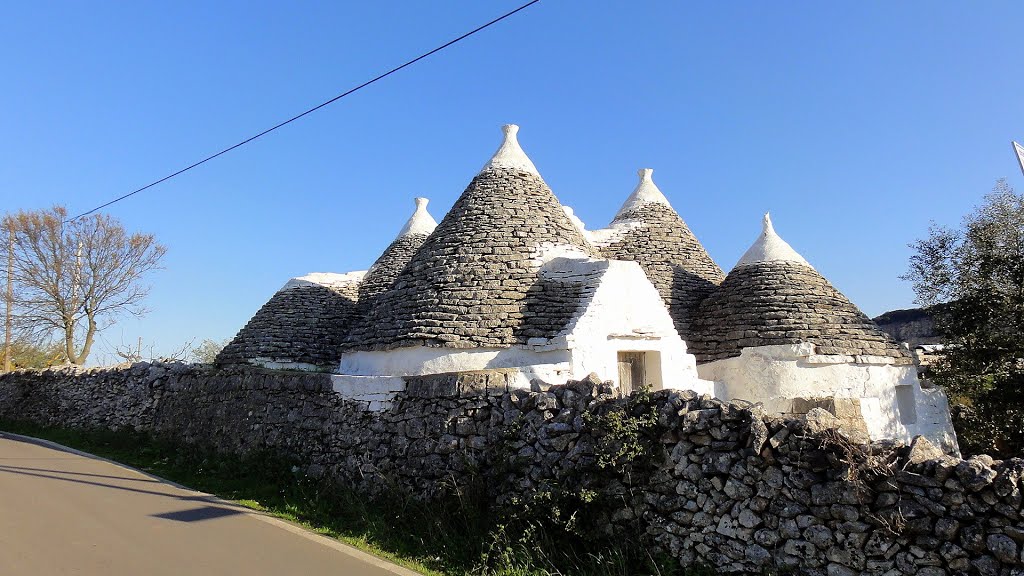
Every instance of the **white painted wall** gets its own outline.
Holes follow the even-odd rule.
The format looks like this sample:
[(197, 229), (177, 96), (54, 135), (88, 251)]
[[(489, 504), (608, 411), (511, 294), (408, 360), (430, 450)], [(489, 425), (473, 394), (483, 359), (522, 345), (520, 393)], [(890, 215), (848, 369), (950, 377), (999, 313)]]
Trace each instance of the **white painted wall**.
[(551, 383), (563, 382), (572, 377), (569, 368), (570, 355), (563, 341), (539, 346), (520, 346), (505, 348), (484, 348), (462, 349), (417, 346), (381, 351), (352, 351), (342, 355), (339, 374), (355, 376), (408, 376), (484, 370), (503, 368), (523, 368), (524, 387), (529, 387), (529, 377), (537, 377)]
[[(715, 396), (724, 400), (739, 399), (762, 403), (768, 412), (780, 414), (790, 411), (792, 397), (831, 397), (860, 399), (862, 412), (871, 440), (895, 439), (909, 442), (915, 435), (923, 435), (938, 445), (955, 448), (955, 439), (942, 390), (921, 390), (914, 365), (894, 364), (891, 358), (863, 356), (816, 356), (813, 343), (791, 345), (752, 347), (743, 349), (740, 356), (699, 365), (697, 370), (701, 377), (715, 382)], [(901, 416), (896, 387), (904, 387), (916, 417), (912, 423), (903, 421), (908, 411)]]
[(333, 273), (313, 272), (300, 277), (296, 277), (289, 280), (279, 291), (310, 285), (321, 285), (319, 286), (342, 288), (360, 282), (366, 274), (366, 270), (343, 273)]
[(367, 409), (373, 411), (382, 411), (389, 408), (395, 396), (406, 389), (406, 383), (403, 377), (331, 375), (331, 379), (334, 392), (344, 398), (364, 403)]
[(581, 315), (570, 323), (567, 338), (572, 355), (571, 361), (573, 378), (581, 378), (593, 372), (604, 380), (611, 380), (618, 384), (618, 351), (655, 351), (661, 353), (661, 388), (690, 389), (703, 393), (712, 393), (712, 383), (699, 381), (694, 356), (687, 353), (685, 344), (678, 334), (661, 296), (650, 282), (638, 263), (629, 261), (605, 260), (575, 260), (561, 259), (547, 265), (542, 273), (568, 279), (574, 276), (587, 277), (598, 267), (602, 269), (591, 300)]

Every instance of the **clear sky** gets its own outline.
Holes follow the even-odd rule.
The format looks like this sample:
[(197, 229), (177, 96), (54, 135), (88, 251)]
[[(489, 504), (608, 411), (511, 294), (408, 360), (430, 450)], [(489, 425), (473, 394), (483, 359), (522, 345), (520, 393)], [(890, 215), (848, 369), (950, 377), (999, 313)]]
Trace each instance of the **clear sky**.
[[(413, 196), (428, 196), (434, 218), (440, 219), (500, 143), (500, 124), (520, 124), (519, 140), (557, 196), (594, 229), (605, 226), (635, 185), (637, 168), (654, 167), (654, 179), (718, 264), (728, 271), (759, 233), (761, 216), (770, 209), (778, 233), (869, 315), (912, 305), (913, 291), (897, 277), (906, 270), (910, 242), (925, 234), (930, 220), (955, 225), (1001, 177), (1024, 189), (1009, 141), (1024, 139), (1024, 1), (642, 2), (545, 0), (493, 28), (237, 151), (107, 209), (130, 229), (152, 233), (169, 248), (164, 269), (152, 275), (147, 317), (123, 321), (106, 332), (93, 360), (103, 360), (106, 348), (142, 339), (162, 354), (191, 339), (228, 339), (288, 278), (314, 271), (341, 272), (367, 268), (411, 215)], [(3, 211), (65, 205), (76, 214), (139, 187), (300, 112), (521, 4), (517, 1), (181, 2), (17, 2), (6, 5), (0, 24), (0, 207)]]

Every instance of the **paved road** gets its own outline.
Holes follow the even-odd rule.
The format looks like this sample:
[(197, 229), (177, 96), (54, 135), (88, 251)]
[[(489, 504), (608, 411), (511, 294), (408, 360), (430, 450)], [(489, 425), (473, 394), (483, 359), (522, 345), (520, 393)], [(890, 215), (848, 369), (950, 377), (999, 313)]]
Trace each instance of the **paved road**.
[(52, 576), (70, 574), (87, 576), (314, 575), (378, 576), (413, 575), (409, 571), (329, 539), (311, 533), (287, 523), (205, 495), (177, 487), (110, 462), (0, 433), (0, 576)]

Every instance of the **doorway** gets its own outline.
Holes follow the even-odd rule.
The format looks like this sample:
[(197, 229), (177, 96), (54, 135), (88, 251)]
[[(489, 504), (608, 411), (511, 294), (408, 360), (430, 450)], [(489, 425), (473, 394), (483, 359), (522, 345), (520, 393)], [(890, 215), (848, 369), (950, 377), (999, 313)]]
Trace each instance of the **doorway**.
[(648, 386), (646, 352), (638, 351), (620, 351), (618, 354), (618, 367), (619, 385), (620, 393), (625, 396), (630, 394), (635, 390)]

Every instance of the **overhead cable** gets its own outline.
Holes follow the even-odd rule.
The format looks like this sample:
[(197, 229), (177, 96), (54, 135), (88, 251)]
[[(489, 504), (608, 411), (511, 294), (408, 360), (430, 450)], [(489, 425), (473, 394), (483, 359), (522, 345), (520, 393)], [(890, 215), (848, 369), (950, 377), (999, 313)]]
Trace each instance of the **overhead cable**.
[(85, 212), (64, 221), (69, 222), (93, 213), (162, 183), (266, 135), (297, 120), (379, 81), (407, 67), (463, 40), (535, 4), (541, 0), (532, 0), (515, 9), (451, 40), (374, 78), (344, 92), (248, 138), (164, 177)]

